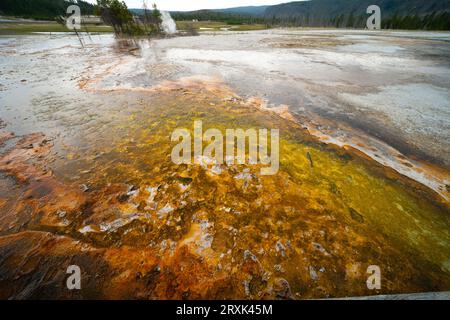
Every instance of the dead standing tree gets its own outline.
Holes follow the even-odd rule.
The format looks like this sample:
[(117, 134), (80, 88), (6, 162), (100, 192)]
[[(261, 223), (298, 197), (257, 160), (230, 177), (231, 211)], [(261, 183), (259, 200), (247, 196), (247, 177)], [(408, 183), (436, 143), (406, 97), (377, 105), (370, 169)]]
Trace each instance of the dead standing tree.
[[(61, 16), (60, 16), (55, 19), (55, 20), (57, 23), (63, 25), (65, 27), (67, 27), (66, 20), (68, 18)], [(76, 34), (79, 40), (82, 47), (84, 48), (84, 43), (82, 38), (75, 27), (72, 29), (69, 30), (73, 30)]]
[(145, 0), (143, 2), (143, 14), (141, 14), (138, 18), (141, 23), (144, 27), (145, 33), (149, 35), (157, 35), (161, 34), (162, 30), (161, 31), (162, 17), (161, 12), (160, 12), (155, 4), (152, 5), (152, 10), (148, 9), (147, 1)]

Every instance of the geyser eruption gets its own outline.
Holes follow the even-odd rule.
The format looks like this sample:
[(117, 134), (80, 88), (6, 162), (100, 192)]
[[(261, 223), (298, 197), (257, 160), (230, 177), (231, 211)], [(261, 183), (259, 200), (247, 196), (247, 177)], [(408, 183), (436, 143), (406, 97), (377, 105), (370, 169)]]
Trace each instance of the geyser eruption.
[(161, 17), (162, 21), (161, 26), (163, 30), (166, 34), (173, 34), (177, 32), (176, 24), (174, 20), (172, 18), (169, 12), (165, 11), (162, 11), (161, 13)]

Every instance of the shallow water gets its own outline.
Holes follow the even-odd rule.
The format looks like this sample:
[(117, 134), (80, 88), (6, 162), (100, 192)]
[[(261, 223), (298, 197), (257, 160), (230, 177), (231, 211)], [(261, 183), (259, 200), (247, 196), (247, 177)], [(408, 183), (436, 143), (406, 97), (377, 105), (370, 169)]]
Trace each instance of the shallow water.
[[(220, 75), (240, 94), (265, 97), (271, 104), (288, 104), (294, 113), (315, 112), (330, 119), (343, 120), (361, 129), (370, 128), (370, 133), (392, 145), (408, 155), (418, 154), (434, 160), (449, 167), (448, 123), (435, 127), (437, 123), (426, 120), (440, 118), (448, 122), (448, 116), (435, 113), (435, 105), (425, 109), (419, 101), (409, 101), (409, 107), (425, 115), (426, 119), (416, 119), (421, 125), (405, 132), (395, 124), (385, 121), (385, 117), (396, 117), (396, 106), (391, 106), (390, 96), (378, 101), (387, 107), (382, 111), (374, 108), (362, 114), (357, 106), (341, 100), (341, 94), (350, 94), (360, 96), (376, 92), (386, 87), (414, 84), (432, 87), (448, 93), (450, 86), (450, 70), (449, 66), (450, 48), (447, 33), (393, 32), (377, 33), (330, 31), (267, 31), (249, 34), (205, 36), (194, 42), (178, 39), (157, 43), (154, 49), (163, 61), (165, 57), (172, 63), (187, 68), (195, 73)], [(422, 133), (422, 127), (434, 127), (448, 138), (435, 139)], [(398, 99), (408, 99), (407, 93), (399, 92)], [(421, 141), (419, 145), (410, 144), (410, 140)], [(430, 100), (427, 104), (433, 104), (435, 100)], [(246, 77), (250, 80), (242, 83)]]
[[(56, 297), (61, 298), (313, 298), (390, 293), (450, 290), (450, 224), (448, 206), (437, 194), (353, 150), (323, 144), (298, 123), (267, 110), (263, 101), (238, 96), (234, 91), (237, 62), (258, 69), (252, 58), (264, 57), (266, 68), (278, 68), (292, 52), (278, 57), (262, 52), (240, 60), (233, 49), (213, 57), (207, 49), (198, 50), (200, 61), (193, 61), (192, 49), (160, 49), (187, 39), (168, 39), (142, 44), (142, 55), (106, 36), (101, 36), (99, 41), (83, 50), (77, 46), (76, 37), (48, 39), (50, 50), (41, 50), (43, 38), (25, 37), (21, 41), (27, 50), (22, 53), (20, 44), (8, 41), (0, 51), (6, 63), (2, 64), (1, 118), (6, 122), (1, 132), (14, 132), (16, 136), (5, 140), (0, 161), (0, 235), (0, 296), (4, 298)], [(276, 176), (261, 176), (259, 166), (233, 165), (174, 165), (170, 159), (171, 147), (170, 134), (176, 127), (192, 128), (194, 120), (202, 120), (205, 128), (279, 128), (281, 132), (281, 169)], [(65, 265), (80, 264), (85, 281), (82, 292), (72, 293), (64, 289)], [(375, 292), (366, 288), (367, 266), (376, 264), (382, 269), (383, 288)], [(200, 36), (197, 43), (212, 41), (212, 36)], [(243, 34), (234, 38), (242, 44), (250, 36)], [(199, 72), (195, 77), (181, 78), (190, 75), (193, 69)], [(40, 42), (34, 51), (32, 41)], [(222, 77), (215, 77), (220, 68)]]

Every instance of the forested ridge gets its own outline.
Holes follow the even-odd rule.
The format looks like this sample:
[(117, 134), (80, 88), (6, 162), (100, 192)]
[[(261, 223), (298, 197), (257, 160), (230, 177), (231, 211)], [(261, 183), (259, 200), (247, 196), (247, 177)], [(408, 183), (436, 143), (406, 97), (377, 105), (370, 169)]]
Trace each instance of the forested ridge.
[[(279, 5), (264, 7), (264, 14), (259, 11), (252, 9), (259, 14), (253, 14), (249, 11), (239, 13), (232, 8), (225, 10), (203, 10), (188, 12), (173, 12), (177, 20), (189, 20), (193, 19), (203, 21), (207, 20), (222, 21), (232, 24), (249, 23), (263, 23), (269, 26), (331, 27), (346, 28), (364, 28), (369, 15), (366, 12), (367, 7), (374, 4), (374, 0), (310, 0), (284, 3)], [(382, 17), (382, 27), (388, 29), (412, 29), (435, 30), (450, 30), (450, 0), (379, 0), (375, 3), (380, 6)]]
[(67, 7), (74, 3), (79, 6), (83, 15), (91, 15), (95, 13), (95, 6), (87, 2), (83, 1), (49, 0), (0, 0), (0, 14), (4, 15), (41, 20), (53, 20), (57, 17), (66, 14)]
[[(374, 0), (312, 0), (291, 2), (272, 6), (243, 7), (214, 10), (202, 10), (187, 12), (171, 12), (174, 20), (220, 21), (231, 25), (236, 24), (264, 24), (270, 27), (284, 26), (305, 27), (364, 28), (368, 17), (366, 10), (369, 5), (374, 4)], [(382, 19), (382, 28), (391, 29), (450, 30), (450, 0), (376, 0), (377, 5), (381, 7)], [(76, 0), (0, 0), (0, 14), (28, 18), (51, 20), (58, 16), (64, 15), (67, 7)], [(83, 1), (77, 1), (84, 16), (96, 13), (96, 6)], [(143, 15), (143, 9), (130, 9), (131, 13)]]
[(365, 10), (371, 5), (375, 3), (380, 7), (382, 16), (382, 27), (392, 29), (417, 29), (440, 30), (450, 30), (450, 0), (378, 0), (374, 2), (373, 0), (312, 0), (310, 1), (300, 1), (271, 6), (266, 9), (264, 17), (272, 25), (304, 26), (309, 27), (331, 27), (364, 28), (368, 15)]

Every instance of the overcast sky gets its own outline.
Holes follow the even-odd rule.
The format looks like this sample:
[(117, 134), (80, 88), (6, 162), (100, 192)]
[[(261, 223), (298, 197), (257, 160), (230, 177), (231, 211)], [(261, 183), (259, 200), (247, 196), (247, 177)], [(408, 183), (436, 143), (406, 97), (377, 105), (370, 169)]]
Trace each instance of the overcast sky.
[[(161, 10), (180, 11), (185, 11), (203, 9), (209, 9), (228, 8), (242, 6), (246, 6), (269, 5), (283, 3), (292, 1), (294, 0), (286, 0), (282, 1), (272, 0), (147, 0), (148, 4), (156, 3)], [(129, 8), (142, 8), (143, 0), (124, 0)], [(96, 0), (87, 0), (92, 3), (96, 3)]]

